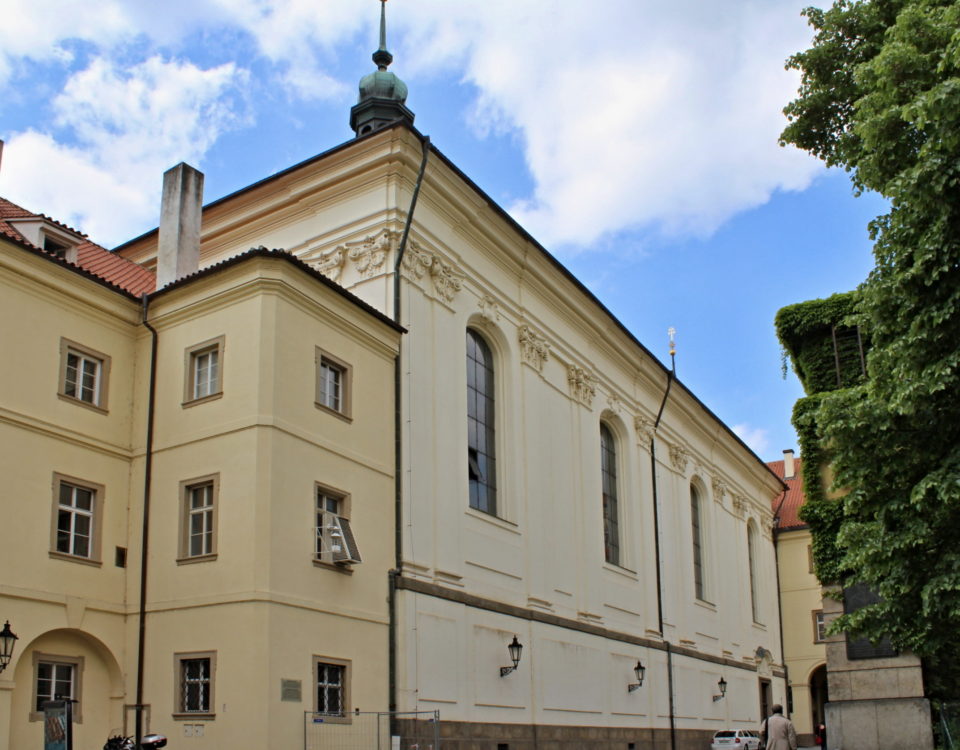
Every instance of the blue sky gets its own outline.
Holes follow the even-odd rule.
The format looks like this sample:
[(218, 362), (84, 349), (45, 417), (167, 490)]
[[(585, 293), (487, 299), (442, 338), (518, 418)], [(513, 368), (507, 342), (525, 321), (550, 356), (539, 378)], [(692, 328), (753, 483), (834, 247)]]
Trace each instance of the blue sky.
[[(794, 96), (799, 80), (782, 66), (786, 57), (808, 45), (811, 33), (799, 13), (807, 0), (744, 0), (723, 4), (697, 0), (591, 0), (392, 0), (387, 6), (392, 69), (407, 82), (418, 128), (573, 271), (656, 354), (666, 360), (668, 326), (677, 328), (677, 375), (763, 458), (771, 461), (797, 442), (788, 418), (800, 387), (791, 373), (784, 381), (772, 322), (779, 306), (856, 287), (873, 265), (866, 223), (885, 208), (876, 196), (853, 197), (847, 177), (794, 150), (778, 147), (783, 105)], [(0, 136), (6, 143), (0, 166), (0, 195), (77, 227), (108, 248), (157, 225), (162, 171), (183, 159), (205, 172), (205, 200), (213, 200), (351, 138), (347, 121), (359, 78), (371, 70), (381, 4), (375, 0), (171, 0), (163, 4), (108, 0), (92, 5), (63, 0), (7, 0), (0, 35)]]

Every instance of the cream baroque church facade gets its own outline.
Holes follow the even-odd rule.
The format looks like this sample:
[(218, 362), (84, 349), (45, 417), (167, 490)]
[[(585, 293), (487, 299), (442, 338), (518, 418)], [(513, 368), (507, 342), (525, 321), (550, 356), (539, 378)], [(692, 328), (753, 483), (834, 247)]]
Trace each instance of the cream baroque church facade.
[[(227, 394), (216, 406), (222, 437), (197, 410), (171, 418), (158, 471), (188, 494), (214, 476), (220, 493), (231, 483), (236, 516), (218, 511), (222, 544), (250, 550), (250, 569), (217, 570), (218, 560), (171, 568), (157, 583), (163, 614), (146, 616), (155, 636), (146, 662), (161, 687), (148, 687), (152, 729), (185, 719), (167, 696), (176, 694), (176, 654), (200, 665), (212, 642), (234, 640), (225, 621), (219, 636), (201, 640), (188, 635), (216, 601), (218, 581), (232, 580), (231, 591), (271, 592), (235, 609), (229, 624), (264, 636), (262, 660), (231, 672), (238, 651), (225, 647), (215, 656), (217, 696), (236, 689), (223, 674), (257, 686), (268, 710), (257, 712), (254, 697), (214, 716), (193, 715), (189, 748), (212, 748), (244, 736), (261, 736), (273, 748), (303, 735), (298, 711), (318, 711), (328, 664), (352, 686), (332, 713), (347, 719), (352, 711), (439, 711), (446, 743), (463, 748), (604, 747), (701, 747), (717, 728), (756, 728), (771, 703), (786, 703), (770, 505), (784, 485), (697, 397), (671, 374), (588, 290), (414, 128), (382, 41), (377, 73), (365, 78), (351, 119), (356, 139), (203, 207), (197, 242), (164, 245), (161, 228), (116, 249), (123, 261), (157, 274), (158, 302), (172, 327), (213, 314), (217, 325), (196, 324), (169, 345), (192, 365), (230, 328), (221, 356), (237, 356), (250, 342), (309, 340), (316, 357), (306, 364), (276, 348), (232, 366), (234, 386), (269, 398), (281, 415), (260, 409), (261, 440), (233, 446), (236, 425)], [(358, 546), (357, 560), (314, 560), (341, 571), (308, 585), (285, 551), (287, 477), (314, 488)], [(103, 640), (125, 643), (111, 668), (109, 724), (133, 702), (136, 582), (130, 581), (127, 601), (111, 601)], [(240, 257), (259, 274), (293, 274), (257, 287), (290, 307), (282, 317), (255, 303), (245, 309), (215, 283)], [(319, 403), (335, 388), (364, 418), (305, 423), (287, 389), (315, 377)], [(281, 705), (273, 683), (300, 669), (308, 689)], [(132, 351), (147, 346), (134, 304), (122, 303)], [(238, 519), (255, 511), (270, 522), (269, 544)], [(347, 304), (308, 274), (321, 274), (359, 298)], [(324, 436), (291, 453), (285, 435), (312, 431)], [(337, 510), (337, 488), (354, 483), (349, 510)], [(194, 444), (204, 435), (203, 450), (174, 461), (177, 445)], [(250, 248), (281, 248), (296, 258), (290, 272), (278, 253)], [(242, 532), (228, 543), (225, 533), (238, 522)], [(397, 351), (392, 378), (383, 365)], [(265, 476), (254, 495), (242, 488)], [(334, 345), (321, 344), (329, 324)], [(143, 469), (134, 459), (129, 482)], [(176, 535), (176, 520), (159, 533)], [(294, 604), (302, 616), (283, 619)]]
[[(399, 377), (401, 450), (396, 571), (393, 577), (396, 635), (393, 702), (398, 710), (440, 710), (445, 729), (463, 740), (490, 735), (532, 741), (537, 727), (576, 742), (599, 726), (612, 744), (624, 728), (645, 728), (650, 739), (670, 732), (695, 744), (725, 725), (753, 728), (760, 720), (762, 702), (785, 702), (770, 505), (782, 484), (692, 393), (674, 380), (657, 424), (669, 372), (571, 275), (408, 124), (401, 120), (204, 208), (200, 265), (215, 264), (254, 244), (285, 248), (373, 306), (389, 314), (398, 303), (403, 336)], [(125, 257), (149, 265), (154, 261), (156, 238), (150, 234), (119, 249)], [(427, 161), (396, 280), (397, 260), (424, 155)], [(514, 635), (524, 647), (516, 672), (500, 677)], [(647, 669), (642, 688), (628, 693), (638, 659)], [(728, 686), (725, 698), (714, 701), (722, 677)]]

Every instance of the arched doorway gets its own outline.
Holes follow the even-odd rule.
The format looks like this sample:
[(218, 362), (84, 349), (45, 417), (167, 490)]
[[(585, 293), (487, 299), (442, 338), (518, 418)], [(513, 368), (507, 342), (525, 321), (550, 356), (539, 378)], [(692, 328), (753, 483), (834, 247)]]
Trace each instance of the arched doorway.
[(80, 630), (63, 628), (46, 632), (26, 645), (16, 664), (10, 714), (8, 742), (11, 749), (35, 747), (41, 735), (42, 712), (38, 709), (41, 702), (59, 695), (71, 695), (76, 701), (74, 731), (74, 747), (100, 747), (111, 730), (123, 726), (123, 685), (122, 672), (114, 655), (100, 640)]
[(822, 664), (814, 669), (811, 673), (809, 679), (812, 726), (816, 728), (819, 724), (824, 722), (825, 715), (824, 708), (829, 699), (828, 691), (827, 672), (825, 664)]

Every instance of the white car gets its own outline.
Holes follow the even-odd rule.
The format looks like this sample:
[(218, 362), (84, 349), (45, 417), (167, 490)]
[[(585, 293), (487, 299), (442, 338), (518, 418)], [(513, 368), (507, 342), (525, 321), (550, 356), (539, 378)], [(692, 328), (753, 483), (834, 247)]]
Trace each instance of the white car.
[(760, 738), (758, 732), (751, 730), (721, 730), (716, 732), (713, 738), (711, 746), (711, 750), (757, 750), (760, 743)]

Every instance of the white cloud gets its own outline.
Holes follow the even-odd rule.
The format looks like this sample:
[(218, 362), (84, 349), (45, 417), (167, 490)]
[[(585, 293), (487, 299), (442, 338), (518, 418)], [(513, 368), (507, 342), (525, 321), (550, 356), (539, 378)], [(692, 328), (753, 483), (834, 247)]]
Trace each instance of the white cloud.
[(732, 431), (759, 456), (763, 457), (770, 450), (770, 444), (768, 430), (762, 428), (754, 427), (745, 423), (740, 423), (732, 426)]
[[(808, 44), (809, 32), (799, 12), (806, 0), (746, 0), (724, 5), (693, 0), (596, 0), (590, 4), (540, 0), (492, 0), (452, 3), (448, 0), (409, 0), (389, 6), (390, 46), (397, 57), (396, 71), (406, 79), (453, 71), (479, 91), (469, 122), (477, 134), (516, 132), (535, 186), (531, 194), (508, 208), (533, 234), (549, 245), (587, 245), (626, 229), (638, 228), (674, 234), (709, 235), (734, 214), (766, 202), (774, 191), (804, 189), (820, 169), (819, 163), (795, 150), (781, 149), (775, 141), (784, 124), (780, 109), (796, 93), (797, 77), (782, 70), (785, 57)], [(99, 169), (118, 170), (117, 183), (130, 187), (153, 192), (157, 169), (181, 158), (198, 158), (236, 117), (236, 87), (241, 67), (256, 69), (295, 99), (345, 101), (357, 82), (338, 77), (333, 61), (360, 38), (373, 51), (378, 3), (349, 0), (177, 0), (164, 5), (127, 0), (102, 0), (95, 13), (71, 0), (9, 0), (15, 5), (0, 27), (0, 84), (23, 59), (67, 65), (72, 53), (68, 40), (89, 41), (100, 58), (72, 77), (57, 104), (60, 125), (75, 128), (80, 140), (69, 152)], [(152, 50), (165, 43), (186, 59), (198, 33), (244, 41), (236, 49), (257, 51), (259, 59), (208, 70), (188, 63), (162, 63)], [(140, 60), (123, 73), (112, 59)], [(218, 46), (220, 60), (230, 44)], [(409, 104), (416, 109), (416, 88)]]
[(796, 92), (797, 79), (783, 70), (784, 58), (807, 43), (808, 34), (797, 3), (744, 0), (732, 6), (685, 0), (668, 4), (633, 0), (559, 6), (556, 0), (499, 0), (451, 5), (443, 0), (424, 0), (398, 11), (409, 35), (401, 60), (415, 69), (462, 65), (465, 77), (480, 89), (480, 105), (474, 109), (479, 128), (513, 126), (522, 134), (528, 166), (536, 184), (534, 195), (512, 207), (513, 214), (539, 238), (549, 243), (589, 244), (605, 234), (633, 227), (653, 228), (670, 233), (709, 234), (735, 213), (764, 203), (775, 189), (804, 189), (821, 167), (807, 155), (778, 147), (776, 138), (785, 123), (779, 110)]
[(29, 207), (68, 221), (88, 232), (95, 241), (107, 244), (120, 241), (152, 221), (159, 211), (160, 173), (180, 161), (198, 162), (219, 136), (244, 119), (240, 92), (248, 75), (230, 63), (204, 71), (190, 63), (168, 62), (155, 57), (123, 71), (114, 63), (98, 57), (86, 69), (72, 76), (53, 104), (57, 125), (74, 133), (76, 145), (64, 145), (47, 133), (31, 130), (14, 135), (6, 147), (0, 183), (6, 196)]

